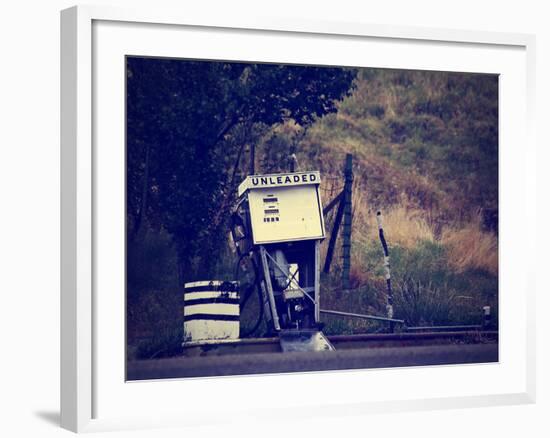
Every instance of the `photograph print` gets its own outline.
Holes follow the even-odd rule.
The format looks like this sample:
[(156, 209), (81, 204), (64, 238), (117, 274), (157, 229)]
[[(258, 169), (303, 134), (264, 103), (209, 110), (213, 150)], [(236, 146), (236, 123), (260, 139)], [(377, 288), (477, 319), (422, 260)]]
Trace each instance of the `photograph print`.
[(219, 376), (498, 362), (499, 76), (494, 74), (127, 56), (126, 65), (126, 380)]

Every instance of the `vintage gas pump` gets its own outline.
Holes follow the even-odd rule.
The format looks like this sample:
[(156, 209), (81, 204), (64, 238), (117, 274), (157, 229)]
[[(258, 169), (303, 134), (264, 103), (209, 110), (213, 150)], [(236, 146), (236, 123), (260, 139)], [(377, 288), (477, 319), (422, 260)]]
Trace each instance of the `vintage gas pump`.
[(258, 286), (261, 290), (265, 318), (270, 329), (279, 336), (284, 351), (302, 351), (333, 350), (332, 346), (320, 330), (320, 243), (325, 237), (323, 211), (319, 192), (320, 176), (318, 171), (248, 176), (238, 187), (238, 201), (234, 212), (232, 234), (239, 254), (247, 254), (254, 260), (259, 272)]

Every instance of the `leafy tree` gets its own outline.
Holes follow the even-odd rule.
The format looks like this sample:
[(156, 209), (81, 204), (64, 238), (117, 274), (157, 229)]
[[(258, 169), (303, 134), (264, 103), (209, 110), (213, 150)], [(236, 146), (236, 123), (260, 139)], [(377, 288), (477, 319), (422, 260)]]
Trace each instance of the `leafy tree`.
[(237, 175), (242, 167), (245, 146), (253, 147), (255, 138), (261, 130), (290, 120), (301, 126), (308, 126), (317, 118), (336, 110), (336, 102), (348, 94), (356, 72), (350, 69), (291, 65), (198, 61), (128, 57), (127, 62), (127, 226), (130, 245), (143, 228), (143, 224), (166, 228), (173, 236), (183, 278), (190, 268), (207, 262), (220, 244), (226, 224), (227, 213), (234, 196)]

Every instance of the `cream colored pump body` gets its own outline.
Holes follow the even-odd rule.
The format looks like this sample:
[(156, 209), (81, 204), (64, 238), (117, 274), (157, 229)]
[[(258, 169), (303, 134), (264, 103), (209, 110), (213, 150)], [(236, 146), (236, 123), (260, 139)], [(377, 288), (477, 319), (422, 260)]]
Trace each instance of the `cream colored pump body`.
[(320, 331), (320, 243), (326, 237), (320, 190), (321, 179), (318, 171), (275, 174), (253, 175), (246, 177), (238, 188), (238, 201), (232, 217), (232, 235), (240, 258), (249, 256), (257, 267), (257, 289), (261, 294), (263, 313), (270, 333), (278, 334), (283, 351), (308, 351), (334, 349)]

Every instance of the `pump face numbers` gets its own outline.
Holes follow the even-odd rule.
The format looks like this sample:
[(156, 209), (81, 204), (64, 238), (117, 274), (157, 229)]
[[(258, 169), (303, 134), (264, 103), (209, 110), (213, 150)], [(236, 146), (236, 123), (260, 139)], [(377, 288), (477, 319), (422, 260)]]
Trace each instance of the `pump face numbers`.
[(279, 222), (280, 220), (279, 200), (274, 194), (270, 193), (263, 197), (264, 209), (264, 222), (268, 223), (271, 222)]

